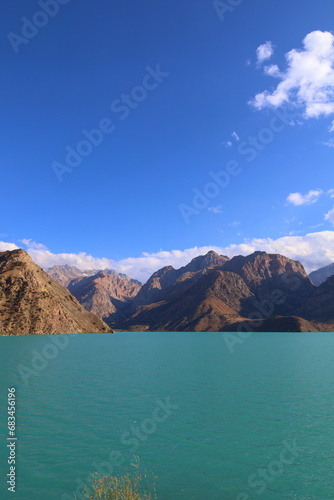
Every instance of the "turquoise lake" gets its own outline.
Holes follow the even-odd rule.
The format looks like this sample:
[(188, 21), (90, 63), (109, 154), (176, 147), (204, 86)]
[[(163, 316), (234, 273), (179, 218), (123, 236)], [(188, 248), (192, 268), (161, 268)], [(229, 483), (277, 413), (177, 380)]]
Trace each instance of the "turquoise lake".
[[(233, 353), (228, 349), (223, 333), (119, 333), (115, 334), (59, 336), (51, 337), (37, 336), (0, 338), (1, 400), (0, 404), (1, 446), (0, 455), (1, 499), (32, 500), (70, 500), (79, 489), (97, 469), (119, 475), (130, 469), (134, 455), (140, 457), (141, 468), (157, 476), (156, 487), (158, 500), (334, 500), (334, 335), (329, 333), (255, 333), (234, 347)], [(17, 404), (16, 455), (17, 481), (15, 494), (8, 492), (5, 482), (9, 467), (7, 463), (7, 387), (15, 387)], [(68, 344), (62, 348), (55, 345), (56, 341)], [(43, 353), (50, 359), (36, 357)]]

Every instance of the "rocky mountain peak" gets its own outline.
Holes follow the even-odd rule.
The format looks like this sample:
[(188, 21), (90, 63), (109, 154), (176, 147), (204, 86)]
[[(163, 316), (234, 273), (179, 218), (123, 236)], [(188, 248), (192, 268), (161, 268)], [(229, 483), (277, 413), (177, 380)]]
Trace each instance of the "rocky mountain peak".
[(224, 265), (229, 259), (227, 256), (220, 255), (211, 249), (207, 254), (196, 257), (187, 265), (183, 267), (179, 270), (180, 274), (187, 272), (196, 272), (205, 268), (212, 267), (219, 267)]
[(273, 278), (285, 273), (297, 273), (301, 276), (306, 279), (308, 278), (306, 271), (299, 261), (295, 261), (279, 254), (269, 254), (265, 252), (256, 251), (252, 254), (247, 256), (236, 256), (224, 264), (223, 269), (227, 271), (231, 271), (241, 275), (247, 284), (251, 286), (252, 282), (257, 284), (265, 279)]
[(14, 262), (25, 263), (29, 263), (33, 264), (33, 262), (31, 258), (27, 252), (25, 250), (21, 249), (14, 249), (16, 250), (0, 252), (0, 264), (4, 267), (10, 265), (10, 263)]
[(107, 332), (111, 330), (101, 319), (85, 310), (66, 288), (54, 281), (38, 266), (32, 260), (26, 251), (19, 249), (0, 253), (0, 330), (10, 335), (25, 334), (45, 334), (78, 333), (87, 332), (91, 333), (100, 332)]

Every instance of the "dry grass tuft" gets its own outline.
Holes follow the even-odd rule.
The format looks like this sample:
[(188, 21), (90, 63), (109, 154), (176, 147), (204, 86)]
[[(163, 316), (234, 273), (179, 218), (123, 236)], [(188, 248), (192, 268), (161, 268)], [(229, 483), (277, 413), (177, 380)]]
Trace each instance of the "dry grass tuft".
[(92, 485), (93, 493), (89, 492), (88, 487), (83, 493), (88, 500), (157, 500), (154, 481), (156, 477), (146, 473), (141, 473), (139, 469), (140, 467), (139, 458), (135, 456), (135, 462), (131, 464), (135, 469), (134, 474), (128, 472), (122, 476), (103, 476), (99, 474), (92, 474)]

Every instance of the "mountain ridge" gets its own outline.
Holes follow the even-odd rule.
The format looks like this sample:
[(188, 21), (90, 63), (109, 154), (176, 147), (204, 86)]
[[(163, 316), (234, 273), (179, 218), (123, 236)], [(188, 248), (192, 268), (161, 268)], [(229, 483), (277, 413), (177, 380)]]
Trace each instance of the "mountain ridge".
[[(0, 330), (13, 334), (16, 330), (23, 333), (71, 333), (119, 330), (174, 331), (238, 331), (247, 325), (254, 331), (280, 331), (284, 328), (288, 331), (328, 331), (334, 328), (334, 275), (316, 287), (310, 279), (301, 263), (281, 255), (258, 251), (246, 256), (229, 257), (210, 251), (205, 255), (196, 257), (183, 267), (176, 269), (172, 266), (166, 266), (154, 272), (144, 285), (128, 276), (110, 269), (82, 271), (72, 265), (54, 266), (45, 272), (35, 264), (24, 250), (19, 249), (0, 253)], [(59, 283), (67, 282), (67, 288)]]
[[(237, 256), (232, 259), (210, 252), (209, 261), (213, 263), (212, 267), (195, 267), (195, 272), (188, 272), (190, 265), (176, 270), (171, 267), (165, 267), (153, 274), (139, 292), (132, 305), (132, 311), (127, 319), (114, 327), (123, 329), (170, 330), (220, 331), (239, 321), (244, 321), (253, 314), (261, 315), (265, 321), (268, 317), (265, 307), (270, 311), (270, 316), (295, 316), (295, 312), (301, 308), (305, 300), (312, 296), (315, 289), (301, 263), (278, 254), (269, 254), (259, 251), (247, 256)], [(273, 302), (273, 293), (281, 292), (281, 300)], [(300, 325), (306, 325), (306, 321), (300, 321)]]
[(309, 277), (314, 284), (315, 286), (319, 286), (334, 274), (334, 263), (330, 264), (310, 273)]

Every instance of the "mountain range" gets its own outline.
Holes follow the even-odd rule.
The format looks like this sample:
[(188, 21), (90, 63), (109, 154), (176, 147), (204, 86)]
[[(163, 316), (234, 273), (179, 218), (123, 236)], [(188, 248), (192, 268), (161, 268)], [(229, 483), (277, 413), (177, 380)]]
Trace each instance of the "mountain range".
[(104, 332), (116, 330), (139, 331), (332, 331), (334, 327), (334, 266), (328, 266), (308, 275), (301, 263), (278, 254), (270, 254), (258, 251), (248, 256), (227, 257), (211, 251), (205, 255), (194, 258), (190, 263), (179, 269), (167, 266), (157, 271), (143, 284), (111, 269), (97, 270), (81, 270), (69, 265), (59, 265), (44, 271), (35, 264), (24, 250), (14, 250), (0, 253), (0, 330), (6, 334)]
[[(225, 256), (221, 256), (210, 251), (206, 256), (194, 259), (189, 265), (177, 270), (169, 266), (157, 271), (139, 291), (132, 304), (130, 313), (124, 321), (113, 326), (127, 330), (174, 331), (217, 331), (228, 330), (232, 327), (240, 328), (246, 323), (253, 329), (262, 328), (265, 320), (269, 318), (288, 317), (302, 317), (301, 312), (305, 302), (315, 294), (316, 288), (309, 278), (300, 262), (292, 260), (280, 255), (263, 252), (256, 252), (246, 257), (238, 256), (231, 259)], [(307, 323), (307, 327), (317, 331), (320, 327)], [(271, 320), (270, 329), (277, 329), (275, 321)], [(296, 329), (296, 320), (291, 320), (291, 328)]]
[(334, 263), (331, 264), (310, 273), (309, 277), (313, 283), (317, 286), (321, 285), (323, 283), (330, 277), (334, 274)]

